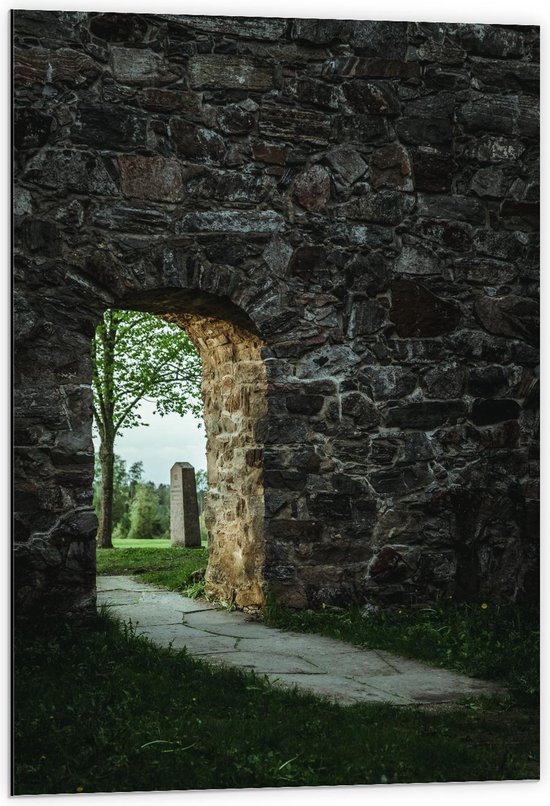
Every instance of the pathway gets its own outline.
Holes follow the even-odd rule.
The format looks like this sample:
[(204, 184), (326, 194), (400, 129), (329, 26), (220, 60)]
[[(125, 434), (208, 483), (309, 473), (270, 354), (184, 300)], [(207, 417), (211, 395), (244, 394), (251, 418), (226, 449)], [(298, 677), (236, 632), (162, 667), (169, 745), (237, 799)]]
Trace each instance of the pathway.
[(445, 703), (472, 696), (489, 695), (503, 691), (497, 685), (470, 678), (455, 672), (430, 667), (420, 662), (399, 657), (385, 651), (362, 649), (331, 638), (316, 635), (287, 632), (264, 625), (241, 612), (221, 610), (206, 602), (192, 599), (142, 583), (130, 576), (98, 576), (98, 603), (111, 605), (113, 614), (135, 626), (136, 634), (145, 636), (159, 645), (187, 649), (190, 654), (212, 663), (245, 668), (266, 676), (272, 683), (294, 686), (348, 704), (360, 702), (379, 703), (384, 702), (403, 705)]

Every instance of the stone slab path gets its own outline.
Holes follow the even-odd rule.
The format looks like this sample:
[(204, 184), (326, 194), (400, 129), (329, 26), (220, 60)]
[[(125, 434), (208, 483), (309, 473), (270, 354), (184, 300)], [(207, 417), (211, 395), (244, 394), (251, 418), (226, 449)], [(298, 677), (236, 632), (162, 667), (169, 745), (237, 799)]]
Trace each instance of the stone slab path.
[(221, 610), (206, 602), (194, 600), (141, 582), (130, 576), (98, 576), (98, 604), (110, 605), (112, 613), (123, 621), (132, 623), (137, 635), (143, 635), (159, 645), (187, 649), (190, 654), (211, 663), (244, 668), (266, 676), (272, 683), (298, 687), (345, 704), (364, 702), (402, 705), (448, 703), (467, 697), (494, 694), (503, 692), (499, 686), (449, 671), (430, 667), (417, 661), (402, 658), (385, 651), (361, 649), (337, 640), (317, 635), (287, 632), (264, 625), (241, 612)]

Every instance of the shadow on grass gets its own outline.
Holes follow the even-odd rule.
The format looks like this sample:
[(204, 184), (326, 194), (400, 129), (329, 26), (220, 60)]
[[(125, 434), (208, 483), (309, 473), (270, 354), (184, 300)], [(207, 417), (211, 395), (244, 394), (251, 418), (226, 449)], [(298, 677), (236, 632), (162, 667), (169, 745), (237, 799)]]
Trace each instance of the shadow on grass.
[(516, 708), (510, 701), (478, 701), (442, 710), (384, 705), (339, 706), (310, 695), (275, 688), (262, 678), (245, 672), (210, 667), (180, 651), (162, 649), (137, 636), (102, 611), (95, 623), (81, 628), (66, 623), (19, 625), (16, 635), (14, 794), (169, 790), (521, 779), (538, 777), (538, 737), (536, 712)]

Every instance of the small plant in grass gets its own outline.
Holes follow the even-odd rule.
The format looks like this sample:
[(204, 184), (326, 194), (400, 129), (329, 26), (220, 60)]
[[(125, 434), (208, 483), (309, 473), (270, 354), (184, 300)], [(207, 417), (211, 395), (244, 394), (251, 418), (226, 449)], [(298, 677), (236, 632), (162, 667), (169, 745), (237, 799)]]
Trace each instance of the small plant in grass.
[(195, 599), (202, 598), (205, 596), (205, 580), (201, 579), (183, 588), (181, 592), (184, 596)]

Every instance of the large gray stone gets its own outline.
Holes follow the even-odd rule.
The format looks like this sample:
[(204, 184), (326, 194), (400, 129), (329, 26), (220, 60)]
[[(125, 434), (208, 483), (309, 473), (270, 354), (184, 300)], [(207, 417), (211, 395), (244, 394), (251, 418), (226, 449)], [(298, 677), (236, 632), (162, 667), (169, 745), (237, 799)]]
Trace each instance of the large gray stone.
[(172, 467), (170, 473), (170, 531), (171, 545), (189, 548), (201, 546), (201, 540), (195, 475), (194, 468), (187, 462), (177, 462)]

